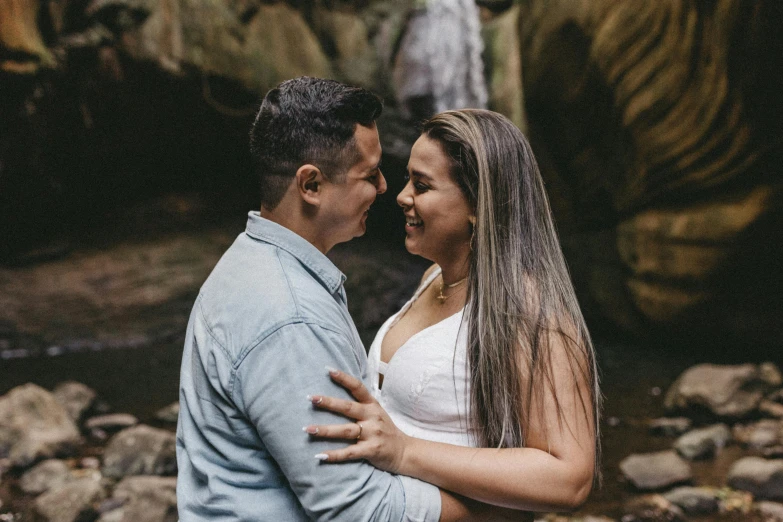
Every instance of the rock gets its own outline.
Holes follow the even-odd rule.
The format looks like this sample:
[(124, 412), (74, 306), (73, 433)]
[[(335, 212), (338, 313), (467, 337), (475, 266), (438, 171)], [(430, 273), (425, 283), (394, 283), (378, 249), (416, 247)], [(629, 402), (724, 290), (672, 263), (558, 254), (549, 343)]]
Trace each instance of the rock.
[(758, 499), (775, 500), (783, 500), (783, 459), (769, 460), (757, 457), (746, 457), (737, 461), (729, 471), (727, 482), (730, 487), (749, 492)]
[(89, 418), (85, 423), (85, 427), (90, 430), (97, 429), (107, 431), (115, 431), (133, 426), (138, 424), (138, 419), (134, 416), (130, 414), (120, 413), (108, 414)]
[(680, 455), (690, 460), (704, 458), (712, 455), (718, 450), (726, 445), (731, 439), (732, 435), (728, 426), (724, 424), (717, 424), (707, 427), (693, 430), (684, 434), (675, 441), (674, 447)]
[(783, 419), (783, 404), (765, 399), (760, 402), (758, 408), (760, 412), (771, 417)]
[(779, 459), (783, 458), (783, 445), (772, 446), (767, 448), (763, 448), (761, 452), (762, 456), (769, 459)]
[(89, 456), (81, 459), (80, 464), (81, 468), (86, 469), (93, 469), (97, 470), (101, 468), (100, 460), (95, 457)]
[(175, 434), (167, 431), (144, 425), (139, 425), (122, 431), (115, 435), (110, 441), (104, 452), (103, 474), (108, 477), (115, 478), (120, 478), (130, 475), (167, 475), (176, 473), (176, 461)]
[(34, 511), (47, 522), (74, 522), (81, 520), (93, 518), (95, 509), (94, 504), (104, 499), (106, 494), (100, 481), (91, 478), (79, 478), (62, 485), (43, 494), (34, 501)]
[(775, 402), (781, 404), (783, 404), (783, 388), (774, 391), (768, 395), (767, 395), (766, 399), (769, 401)]
[(734, 439), (743, 444), (755, 448), (765, 448), (783, 444), (783, 421), (767, 419), (764, 419), (757, 422), (746, 425), (734, 425), (733, 432)]
[(675, 451), (670, 450), (655, 453), (635, 454), (625, 458), (620, 464), (620, 468), (624, 476), (637, 488), (643, 490), (649, 490), (662, 488), (674, 484), (691, 480), (692, 476), (690, 465), (678, 456)]
[(163, 422), (170, 423), (177, 423), (178, 419), (179, 411), (179, 402), (177, 401), (157, 411), (155, 415), (155, 418)]
[(690, 429), (692, 422), (688, 417), (663, 417), (662, 418), (652, 419), (648, 422), (648, 427), (651, 433), (658, 435), (671, 436), (678, 436), (684, 433)]
[(52, 392), (55, 398), (66, 410), (73, 421), (78, 423), (85, 411), (91, 408), (97, 395), (95, 391), (87, 386), (81, 383), (73, 381), (66, 381), (57, 385)]
[(747, 364), (731, 366), (703, 364), (692, 367), (682, 373), (666, 393), (665, 406), (669, 412), (697, 407), (705, 408), (716, 416), (735, 419), (744, 417), (756, 409), (767, 391), (774, 387), (780, 376), (776, 368), (770, 362), (762, 365)]
[(134, 522), (138, 521), (149, 522), (163, 522), (169, 520), (176, 520), (176, 477), (138, 476), (124, 478), (114, 490), (113, 498), (121, 503), (121, 507), (110, 511), (101, 516), (100, 522)]
[(660, 495), (647, 495), (635, 498), (626, 503), (623, 508), (624, 514), (622, 518), (622, 522), (684, 522), (685, 516), (683, 512), (679, 507)]
[(754, 510), (762, 516), (765, 522), (783, 522), (783, 504), (769, 501), (761, 501), (754, 504)]
[(38, 495), (46, 491), (61, 485), (73, 478), (71, 471), (67, 463), (63, 460), (51, 459), (41, 462), (26, 472), (20, 477), (19, 486), (21, 490), (28, 494)]
[(713, 488), (701, 487), (686, 487), (677, 488), (663, 494), (663, 497), (670, 502), (678, 506), (688, 515), (706, 515), (718, 511), (719, 507), (719, 492)]
[(15, 388), (0, 398), (0, 457), (8, 457), (13, 466), (26, 466), (41, 458), (50, 458), (58, 455), (70, 453), (81, 441), (79, 431), (66, 410), (54, 397), (51, 393), (34, 384), (26, 384)]

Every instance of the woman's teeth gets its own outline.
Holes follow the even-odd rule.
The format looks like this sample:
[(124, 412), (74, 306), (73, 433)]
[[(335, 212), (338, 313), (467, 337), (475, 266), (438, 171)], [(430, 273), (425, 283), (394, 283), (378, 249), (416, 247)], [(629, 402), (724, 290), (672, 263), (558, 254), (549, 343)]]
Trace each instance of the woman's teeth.
[(412, 218), (406, 218), (406, 223), (408, 226), (415, 227), (422, 225), (423, 223), (420, 219)]

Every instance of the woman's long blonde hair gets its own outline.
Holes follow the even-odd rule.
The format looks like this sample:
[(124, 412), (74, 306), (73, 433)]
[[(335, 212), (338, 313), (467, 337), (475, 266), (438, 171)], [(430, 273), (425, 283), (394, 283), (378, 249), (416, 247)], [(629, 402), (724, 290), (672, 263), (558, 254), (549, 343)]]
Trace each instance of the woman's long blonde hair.
[(596, 473), (599, 465), (599, 421), (601, 401), (594, 349), (578, 303), (558, 239), (543, 181), (527, 139), (513, 123), (501, 115), (487, 110), (467, 109), (440, 113), (424, 123), (421, 133), (439, 142), (452, 161), (452, 173), (476, 214), (469, 269), (466, 322), (471, 390), (469, 399), (472, 425), (478, 444), (483, 447), (523, 447), (533, 405), (543, 416), (545, 392), (549, 391), (554, 399), (560, 427), (572, 425), (564, 418), (555, 388), (552, 360), (553, 341), (564, 348), (579, 399), (589, 387), (590, 404), (579, 400), (586, 418), (593, 422), (596, 445)]

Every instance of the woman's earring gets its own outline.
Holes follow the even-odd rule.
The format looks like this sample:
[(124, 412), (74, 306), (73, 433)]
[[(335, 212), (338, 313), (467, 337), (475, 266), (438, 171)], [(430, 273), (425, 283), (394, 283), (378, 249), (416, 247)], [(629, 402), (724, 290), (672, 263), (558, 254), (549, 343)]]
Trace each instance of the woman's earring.
[(470, 250), (473, 251), (474, 250), (475, 230), (475, 218), (470, 218), (469, 223), (470, 223), (471, 231), (470, 244), (469, 242)]

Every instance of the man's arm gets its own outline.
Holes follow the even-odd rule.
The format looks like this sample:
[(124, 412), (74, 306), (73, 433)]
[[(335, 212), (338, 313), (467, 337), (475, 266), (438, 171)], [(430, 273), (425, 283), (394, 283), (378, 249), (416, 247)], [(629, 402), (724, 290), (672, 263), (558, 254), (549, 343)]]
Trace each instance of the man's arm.
[(332, 382), (325, 367), (329, 366), (360, 374), (359, 362), (349, 342), (334, 332), (313, 324), (297, 323), (283, 326), (250, 350), (237, 366), (231, 393), (237, 405), (255, 426), (267, 450), (277, 463), (307, 514), (314, 520), (345, 520), (392, 521), (409, 520), (438, 521), (440, 514), (440, 495), (437, 487), (406, 477), (401, 477), (381, 471), (363, 461), (335, 464), (325, 464), (314, 458), (315, 454), (342, 447), (346, 442), (312, 439), (302, 430), (305, 425), (335, 423), (335, 414), (316, 410), (306, 398), (307, 393), (322, 393), (349, 399), (347, 392)]

